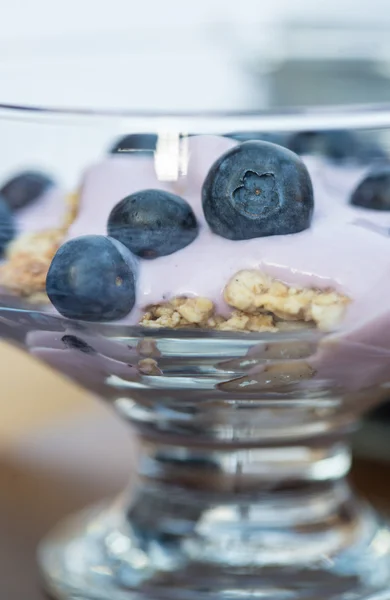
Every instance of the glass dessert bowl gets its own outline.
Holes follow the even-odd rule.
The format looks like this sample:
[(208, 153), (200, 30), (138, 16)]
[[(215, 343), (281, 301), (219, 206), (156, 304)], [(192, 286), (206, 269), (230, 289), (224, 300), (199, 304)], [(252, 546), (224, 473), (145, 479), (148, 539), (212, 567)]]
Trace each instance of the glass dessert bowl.
[[(25, 109), (10, 106), (1, 108), (2, 128), (11, 135), (13, 148), (0, 185), (1, 242), (2, 246), (0, 334), (102, 398), (134, 427), (140, 441), (140, 455), (131, 488), (115, 501), (93, 509), (59, 527), (40, 547), (39, 557), (47, 588), (57, 598), (98, 600), (236, 598), (311, 598), (354, 599), (390, 597), (390, 529), (369, 506), (355, 496), (346, 479), (350, 465), (348, 435), (362, 414), (387, 396), (390, 382), (390, 260), (388, 256), (390, 221), (390, 163), (387, 153), (390, 108), (377, 106), (269, 112), (168, 115)], [(38, 147), (26, 145), (26, 139), (40, 139)]]

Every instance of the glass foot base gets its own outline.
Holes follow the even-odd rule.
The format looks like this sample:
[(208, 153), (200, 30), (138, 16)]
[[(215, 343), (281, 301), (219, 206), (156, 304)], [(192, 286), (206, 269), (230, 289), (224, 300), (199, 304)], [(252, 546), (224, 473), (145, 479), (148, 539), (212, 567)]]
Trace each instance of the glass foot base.
[[(239, 600), (269, 599), (276, 600), (331, 600), (390, 600), (390, 530), (388, 526), (378, 523), (369, 509), (362, 519), (359, 536), (349, 548), (341, 548), (334, 556), (322, 554), (316, 562), (279, 564), (261, 564), (261, 550), (248, 561), (248, 555), (228, 564), (206, 555), (202, 558), (194, 550), (194, 534), (177, 543), (177, 536), (154, 537), (137, 534), (118, 506), (100, 506), (68, 520), (54, 531), (40, 546), (39, 558), (48, 593), (61, 600)], [(246, 532), (248, 547), (252, 544), (250, 534)], [(229, 552), (234, 556), (234, 538)]]

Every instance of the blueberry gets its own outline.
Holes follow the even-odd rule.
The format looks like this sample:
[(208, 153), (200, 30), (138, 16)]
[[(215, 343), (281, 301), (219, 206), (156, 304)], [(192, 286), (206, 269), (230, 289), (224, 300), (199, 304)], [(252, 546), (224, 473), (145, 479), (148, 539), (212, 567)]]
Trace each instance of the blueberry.
[(36, 200), (54, 184), (54, 181), (49, 177), (43, 173), (32, 171), (25, 171), (9, 180), (0, 190), (0, 195), (7, 204), (11, 210), (15, 210), (23, 208)]
[(137, 268), (136, 260), (127, 249), (115, 240), (99, 235), (86, 235), (66, 242), (57, 252), (52, 261), (46, 280), (46, 290), (49, 298), (56, 309), (64, 316), (68, 318), (91, 321), (107, 321), (121, 318), (127, 315), (133, 308), (135, 301), (135, 280)]
[(379, 211), (390, 211), (390, 164), (384, 164), (379, 166), (368, 174), (360, 183), (351, 195), (350, 202), (352, 205)]
[(61, 340), (64, 344), (67, 349), (75, 349), (86, 354), (96, 354), (96, 350), (80, 338), (74, 335), (67, 334), (62, 337)]
[(288, 138), (286, 145), (289, 149), (300, 155), (311, 154), (320, 154), (335, 162), (339, 162), (354, 161), (360, 163), (365, 163), (380, 159), (386, 158), (386, 154), (377, 143), (371, 140), (364, 139), (355, 133), (344, 130), (331, 130), (327, 131), (309, 131), (297, 133)]
[(142, 134), (130, 134), (120, 139), (111, 147), (110, 152), (112, 154), (120, 154), (124, 156), (128, 155), (132, 156), (137, 155), (148, 155), (156, 150), (157, 142), (157, 135), (141, 133)]
[(353, 133), (345, 130), (326, 130), (324, 131), (306, 131), (293, 134), (287, 141), (286, 145), (291, 150), (299, 155), (312, 154), (321, 154), (336, 162), (350, 159), (355, 157), (357, 138)]
[(116, 239), (126, 246), (132, 253), (144, 258), (151, 259), (171, 254), (189, 245), (196, 237), (198, 233), (198, 227), (195, 215), (187, 202), (180, 197), (166, 191), (153, 189), (137, 192), (125, 198), (116, 205), (112, 210), (109, 217), (107, 227), (108, 235)]
[(15, 234), (15, 225), (13, 216), (10, 210), (5, 202), (0, 198), (0, 256), (3, 254), (9, 242), (14, 238)]
[(283, 147), (267, 142), (252, 141), (244, 143), (233, 148), (220, 157), (211, 168), (203, 184), (202, 193), (203, 210), (208, 223), (213, 232), (228, 239), (239, 240), (275, 235), (296, 233), (310, 227), (313, 210), (313, 193), (312, 184), (307, 169), (298, 156)]
[(375, 165), (379, 165), (388, 162), (388, 157), (385, 151), (376, 141), (371, 140), (368, 140), (356, 145), (356, 155), (357, 161), (363, 164), (371, 163)]

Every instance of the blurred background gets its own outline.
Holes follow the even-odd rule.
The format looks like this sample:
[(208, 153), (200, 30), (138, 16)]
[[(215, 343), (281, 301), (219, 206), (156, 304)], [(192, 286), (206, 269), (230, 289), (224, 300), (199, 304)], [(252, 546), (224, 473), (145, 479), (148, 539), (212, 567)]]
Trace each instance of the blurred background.
[[(390, 12), (386, 0), (357, 2), (352, 0), (332, 0), (319, 4), (304, 0), (276, 0), (261, 4), (256, 0), (244, 0), (227, 4), (222, 0), (187, 2), (185, 8), (180, 0), (145, 0), (141, 2), (118, 0), (98, 5), (88, 0), (52, 4), (47, 0), (38, 0), (33, 4), (18, 0), (4, 10), (0, 39), (0, 67), (2, 74), (2, 102), (13, 102), (50, 105), (117, 108), (156, 108), (173, 111), (189, 109), (254, 109), (289, 104), (338, 102), (353, 98), (355, 102), (386, 99), (388, 93)], [(316, 74), (316, 85), (307, 86), (307, 74)]]
[[(353, 101), (357, 103), (390, 101), (390, 12), (387, 0), (362, 1), (332, 0), (322, 3), (299, 0), (241, 0), (232, 4), (222, 0), (199, 0), (185, 3), (181, 0), (115, 0), (100, 4), (92, 0), (68, 0), (64, 4), (42, 0), (15, 0), (2, 8), (0, 40), (0, 102), (7, 103), (90, 108), (184, 110), (256, 110), (273, 107), (331, 104)], [(64, 514), (121, 489), (128, 479), (136, 450), (130, 432), (104, 405), (58, 375), (11, 346), (0, 343), (0, 598), (31, 600), (41, 599), (33, 552), (38, 539)], [(382, 485), (389, 473), (390, 445), (386, 419), (389, 408), (383, 408), (377, 419), (371, 418), (355, 441), (355, 453), (363, 459), (355, 473), (355, 482), (380, 503), (386, 495)], [(0, 155), (0, 168), (8, 159)], [(24, 575), (17, 576), (16, 564)]]

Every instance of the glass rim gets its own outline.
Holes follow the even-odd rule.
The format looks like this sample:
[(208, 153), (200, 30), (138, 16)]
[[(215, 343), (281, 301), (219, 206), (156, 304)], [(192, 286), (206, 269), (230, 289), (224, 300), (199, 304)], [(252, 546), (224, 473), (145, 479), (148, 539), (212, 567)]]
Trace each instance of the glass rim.
[(172, 131), (187, 134), (197, 133), (210, 134), (223, 134), (236, 131), (289, 132), (307, 130), (338, 130), (349, 129), (372, 130), (390, 127), (390, 103), (349, 104), (314, 106), (302, 106), (284, 109), (229, 111), (148, 111), (117, 109), (93, 109), (74, 107), (10, 104), (0, 102), (0, 120), (9, 120), (47, 124), (64, 125), (94, 124), (98, 122), (117, 125), (123, 130), (127, 129), (133, 133), (160, 133)]

